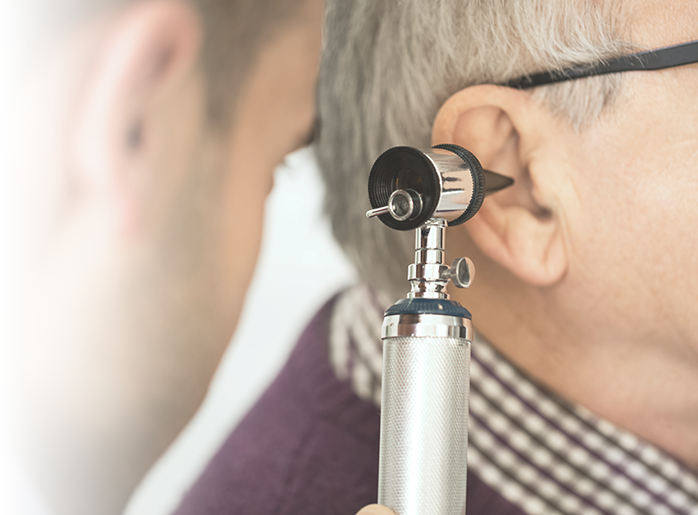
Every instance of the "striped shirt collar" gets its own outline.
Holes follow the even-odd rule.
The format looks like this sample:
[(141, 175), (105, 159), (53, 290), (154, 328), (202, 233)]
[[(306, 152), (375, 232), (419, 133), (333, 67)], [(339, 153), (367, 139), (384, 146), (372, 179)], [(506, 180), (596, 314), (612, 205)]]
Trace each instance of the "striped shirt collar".
[[(698, 474), (655, 446), (575, 405), (569, 403), (534, 381), (508, 361), (476, 333), (472, 348), (468, 461), (470, 471), (511, 503), (529, 514), (687, 514), (698, 515)], [(378, 297), (369, 287), (358, 285), (341, 294), (334, 308), (330, 328), (329, 352), (331, 365), (338, 379), (350, 382), (355, 393), (364, 400), (379, 405), (381, 394), (380, 380), (382, 364), (380, 332), (386, 300)]]

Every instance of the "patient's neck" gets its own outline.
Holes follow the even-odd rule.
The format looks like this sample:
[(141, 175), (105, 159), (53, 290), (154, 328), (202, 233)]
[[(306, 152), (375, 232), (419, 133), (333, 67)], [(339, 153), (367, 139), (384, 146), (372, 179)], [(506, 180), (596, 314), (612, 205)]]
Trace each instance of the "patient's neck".
[(631, 324), (622, 312), (614, 313), (612, 307), (602, 309), (592, 308), (580, 300), (567, 304), (554, 289), (537, 289), (495, 283), (495, 288), (483, 287), (482, 277), (478, 288), (476, 284), (470, 292), (451, 291), (452, 298), (460, 302), (471, 311), (476, 329), (513, 362), (539, 381), (568, 399), (583, 406), (603, 418), (638, 435), (698, 470), (698, 342), (675, 341), (675, 332), (667, 329), (663, 339), (656, 335), (656, 326), (642, 328), (640, 321)]

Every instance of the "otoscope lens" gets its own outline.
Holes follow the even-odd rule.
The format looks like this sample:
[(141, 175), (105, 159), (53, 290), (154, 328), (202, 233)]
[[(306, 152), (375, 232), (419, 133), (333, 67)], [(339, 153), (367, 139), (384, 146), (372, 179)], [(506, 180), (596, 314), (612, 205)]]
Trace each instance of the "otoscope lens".
[(388, 209), (392, 217), (398, 221), (403, 221), (413, 219), (419, 216), (422, 210), (422, 203), (421, 196), (413, 190), (396, 190), (391, 194), (388, 205)]
[(398, 190), (391, 195), (389, 206), (391, 214), (395, 219), (401, 221), (409, 219), (412, 215), (414, 211), (414, 203), (410, 195), (406, 191)]

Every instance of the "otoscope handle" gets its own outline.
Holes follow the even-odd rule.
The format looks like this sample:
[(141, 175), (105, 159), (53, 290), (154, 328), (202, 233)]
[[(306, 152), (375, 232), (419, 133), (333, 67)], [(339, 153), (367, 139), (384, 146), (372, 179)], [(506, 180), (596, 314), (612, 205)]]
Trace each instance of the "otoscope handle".
[(447, 286), (450, 281), (457, 288), (469, 287), (475, 270), (467, 258), (457, 259), (450, 268), (445, 263), (445, 229), (465, 222), (477, 213), (486, 195), (511, 185), (513, 180), (493, 172), (484, 171), (476, 157), (466, 150), (451, 143), (424, 150), (407, 147), (395, 147), (384, 152), (375, 162), (369, 176), (369, 198), (372, 209), (366, 214), (369, 218), (377, 216), (387, 226), (397, 230), (416, 229), (415, 262), (407, 268), (411, 289), (407, 296), (387, 310), (383, 325), (384, 348), (378, 501), (401, 515), (461, 515), (465, 513), (470, 346), (472, 341), (471, 314), (456, 302), (449, 300)]
[[(468, 398), (469, 391), (470, 334), (443, 336), (420, 335), (385, 337), (390, 317), (386, 317), (384, 325), (384, 341), (378, 502), (392, 509), (398, 515), (462, 515), (465, 511), (467, 463)], [(458, 317), (431, 316), (427, 322), (412, 327), (402, 319), (401, 330), (396, 330), (399, 323), (393, 320), (394, 333), (429, 333), (440, 317), (448, 322)]]

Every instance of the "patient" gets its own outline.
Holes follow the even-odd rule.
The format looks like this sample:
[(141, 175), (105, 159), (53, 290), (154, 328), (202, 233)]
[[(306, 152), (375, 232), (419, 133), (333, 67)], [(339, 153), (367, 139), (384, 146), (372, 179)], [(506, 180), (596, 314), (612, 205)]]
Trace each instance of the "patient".
[[(121, 513), (132, 489), (196, 411), (235, 326), (256, 260), (261, 236), (264, 201), (272, 186), (272, 172), (286, 154), (307, 144), (314, 127), (314, 95), (321, 40), (323, 0), (24, 0), (0, 7), (2, 29), (3, 87), (2, 122), (9, 128), (2, 140), (2, 250), (2, 393), (11, 392), (19, 413), (14, 414), (17, 453), (22, 456), (30, 483), (48, 512), (57, 515), (114, 515)], [(15, 490), (0, 492), (1, 513), (26, 513), (25, 507), (7, 505)]]
[(334, 0), (330, 6), (318, 97), (322, 128), (316, 151), (328, 186), (327, 208), (336, 236), (362, 275), (364, 283), (337, 295), (315, 316), (278, 379), (229, 438), (184, 501), (177, 514), (348, 514), (377, 499), (382, 310), (407, 292), (406, 268), (413, 255), (413, 237), (365, 219), (367, 174), (375, 157), (390, 146), (456, 143), (476, 153), (484, 167), (515, 178), (515, 186), (487, 200), (472, 221), (447, 231), (449, 257), (470, 256), (478, 269), (473, 288), (451, 294), (472, 312), (477, 335), (473, 347), (467, 514), (640, 513), (696, 513), (698, 509), (698, 207), (698, 65), (600, 76), (524, 89), (496, 85), (533, 73), (554, 70), (698, 39), (698, 4), (689, 0), (652, 0), (552, 2), (544, 0), (490, 1)]

